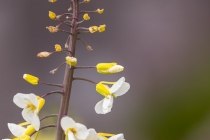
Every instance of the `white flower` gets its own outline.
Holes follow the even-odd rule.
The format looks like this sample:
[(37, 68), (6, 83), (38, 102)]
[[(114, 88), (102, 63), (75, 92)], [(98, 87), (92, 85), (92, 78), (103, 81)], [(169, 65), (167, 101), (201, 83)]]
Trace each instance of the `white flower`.
[(34, 126), (35, 130), (38, 131), (40, 127), (40, 121), (38, 115), (38, 114), (40, 110), (43, 106), (45, 101), (44, 100), (44, 99), (39, 97), (32, 93), (30, 94), (26, 94), (18, 93), (14, 96), (13, 101), (18, 107), (23, 108), (22, 115), (25, 120)]
[(61, 126), (64, 131), (66, 136), (68, 139), (69, 140), (79, 140), (77, 139), (81, 140), (86, 139), (89, 133), (85, 125), (78, 123), (77, 123), (71, 118), (67, 116), (66, 116), (62, 118), (61, 121)]
[[(34, 127), (31, 125), (30, 125), (26, 128), (20, 125), (19, 125), (12, 123), (8, 123), (8, 127), (12, 134), (16, 137), (20, 139), (21, 138), (25, 138), (25, 140), (28, 139), (30, 139), (29, 135), (35, 131)], [(5, 140), (12, 140), (10, 139), (2, 139)]]
[(107, 98), (105, 98), (97, 103), (95, 107), (95, 110), (97, 114), (105, 114), (112, 111), (111, 110), (111, 109), (113, 105), (113, 97), (117, 97), (122, 95), (126, 93), (130, 88), (130, 84), (126, 82), (125, 83), (125, 78), (123, 77), (121, 78), (109, 89), (110, 93)]
[(89, 134), (85, 140), (104, 140), (104, 139), (98, 136), (95, 130), (96, 129), (90, 128), (92, 129), (88, 129)]
[(107, 140), (125, 140), (124, 137), (124, 135), (122, 134), (118, 134), (116, 135), (111, 137)]

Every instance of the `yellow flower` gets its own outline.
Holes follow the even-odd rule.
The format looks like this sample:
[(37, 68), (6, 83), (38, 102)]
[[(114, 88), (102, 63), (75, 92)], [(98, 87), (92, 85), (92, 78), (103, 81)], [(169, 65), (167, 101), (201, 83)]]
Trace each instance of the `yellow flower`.
[(56, 14), (54, 12), (50, 11), (49, 12), (49, 18), (53, 20), (57, 19), (56, 18)]
[(48, 57), (53, 53), (47, 52), (41, 52), (37, 54), (37, 57), (44, 58)]
[(106, 28), (106, 27), (105, 23), (104, 25), (100, 25), (98, 28), (99, 33), (100, 32), (104, 32)]
[(57, 1), (58, 0), (47, 0), (52, 3), (53, 3)]
[(75, 66), (77, 63), (77, 59), (76, 58), (67, 56), (66, 59), (66, 63), (70, 65), (71, 66)]
[(86, 12), (83, 16), (83, 19), (86, 20), (90, 20), (90, 18), (88, 14)]
[(23, 76), (23, 80), (24, 79), (28, 82), (33, 85), (37, 85), (39, 80), (40, 79), (32, 75), (28, 74), (24, 74)]
[(58, 32), (59, 28), (58, 30), (58, 27), (50, 26), (48, 26), (45, 28), (49, 30), (49, 32), (53, 33)]
[(55, 44), (55, 48), (56, 52), (58, 52), (62, 51), (62, 49), (60, 45), (59, 44)]
[(83, 0), (86, 2), (84, 3), (89, 3), (91, 1), (89, 0)]
[(120, 65), (116, 65), (118, 64), (114, 62), (112, 63), (100, 63), (96, 65), (97, 72), (101, 74), (114, 74), (120, 72), (124, 70), (124, 67)]
[(103, 14), (104, 10), (105, 9), (98, 9), (96, 10), (99, 14)]
[(96, 26), (93, 26), (89, 27), (89, 29), (90, 33), (94, 33), (98, 31), (98, 27)]
[(31, 137), (27, 135), (25, 135), (18, 137), (11, 140), (31, 140)]

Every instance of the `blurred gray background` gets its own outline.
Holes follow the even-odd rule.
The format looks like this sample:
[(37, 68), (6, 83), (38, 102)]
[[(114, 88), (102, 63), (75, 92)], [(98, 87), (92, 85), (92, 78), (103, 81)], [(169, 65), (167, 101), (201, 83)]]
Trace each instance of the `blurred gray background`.
[[(89, 10), (94, 10), (98, 8), (104, 8), (105, 12), (101, 15), (97, 14), (90, 14), (91, 20), (83, 23), (82, 26), (87, 27), (94, 25), (106, 24), (107, 28), (105, 33), (85, 34), (80, 36), (95, 50), (89, 52), (82, 43), (77, 42), (76, 56), (78, 60), (78, 65), (95, 65), (100, 62), (117, 62), (125, 67), (124, 72), (113, 75), (100, 75), (94, 69), (86, 70), (77, 70), (75, 74), (77, 76), (91, 79), (97, 82), (104, 80), (111, 81), (115, 81), (124, 76), (127, 82), (131, 83), (131, 88), (127, 94), (114, 100), (114, 105), (111, 113), (104, 115), (97, 115), (94, 110), (94, 105), (104, 97), (96, 93), (94, 85), (81, 81), (74, 82), (69, 109), (69, 115), (77, 121), (83, 123), (89, 128), (95, 128), (98, 132), (119, 133), (124, 133), (126, 140), (209, 140), (210, 136), (210, 49), (210, 0), (129, 0), (125, 1), (119, 0), (91, 0), (90, 4), (83, 4), (80, 9)], [(50, 25), (54, 26), (58, 24), (58, 21), (53, 21), (48, 18), (48, 11), (53, 11), (58, 14), (66, 12), (69, 7), (69, 1), (60, 0), (52, 5), (46, 0), (23, 0), (19, 1), (11, 0), (1, 0), (0, 3), (0, 65), (1, 69), (0, 78), (0, 89), (1, 117), (0, 121), (1, 129), (0, 134), (1, 138), (12, 137), (7, 127), (7, 122), (18, 123), (22, 122), (21, 111), (12, 101), (14, 95), (19, 92), (24, 93), (34, 93), (40, 96), (57, 88), (41, 85), (33, 86), (24, 81), (21, 76), (25, 73), (29, 73), (38, 77), (43, 81), (55, 83), (62, 83), (63, 80), (64, 68), (60, 69), (57, 73), (52, 75), (48, 72), (64, 62), (65, 54), (56, 54), (46, 59), (41, 59), (36, 57), (37, 53), (44, 51), (54, 51), (54, 44), (60, 44), (64, 47), (67, 35), (63, 33), (59, 33), (51, 34), (44, 28)], [(46, 98), (46, 104), (41, 112), (40, 117), (50, 113), (57, 113), (60, 99), (60, 95), (53, 95)], [(54, 128), (49, 128), (49, 132), (53, 132)], [(40, 139), (52, 139), (54, 138), (38, 138)], [(56, 120), (52, 119), (50, 123)]]

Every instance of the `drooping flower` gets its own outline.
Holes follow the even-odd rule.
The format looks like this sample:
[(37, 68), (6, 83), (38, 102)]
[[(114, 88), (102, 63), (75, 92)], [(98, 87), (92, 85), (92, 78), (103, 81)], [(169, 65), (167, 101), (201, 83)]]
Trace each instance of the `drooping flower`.
[(62, 49), (60, 45), (59, 44), (55, 44), (55, 48), (56, 52), (58, 52), (62, 51)]
[(29, 74), (24, 74), (23, 76), (23, 80), (24, 79), (28, 82), (33, 85), (37, 85), (39, 81), (39, 78)]
[(96, 70), (97, 68), (98, 73), (103, 74), (114, 74), (120, 72), (124, 70), (124, 67), (120, 65), (116, 65), (118, 64), (114, 62), (112, 63), (100, 63), (96, 65)]
[(90, 20), (90, 16), (86, 13), (83, 15), (83, 19), (86, 20)]
[[(95, 110), (97, 114), (105, 114), (110, 112), (113, 105), (113, 98), (115, 98), (119, 96), (121, 96), (127, 92), (130, 88), (130, 84), (126, 82), (125, 83), (125, 78), (123, 77), (118, 80), (118, 81), (113, 84), (113, 82), (109, 82), (103, 81), (96, 85), (96, 91), (102, 95), (106, 97), (105, 98), (97, 103), (95, 107)], [(114, 85), (110, 88), (106, 85), (103, 84), (112, 84)], [(98, 89), (97, 87), (98, 85)]]
[(70, 65), (71, 66), (75, 66), (77, 63), (77, 59), (74, 57), (67, 56), (66, 59), (66, 63)]
[(98, 31), (98, 27), (96, 26), (93, 26), (89, 27), (89, 29), (90, 33), (94, 33)]
[(28, 94), (18, 93), (14, 96), (13, 101), (18, 107), (23, 108), (22, 115), (23, 118), (32, 125), (33, 125), (36, 131), (38, 131), (40, 127), (40, 121), (38, 115), (38, 114), (42, 108), (45, 103), (45, 100), (42, 98), (32, 93)]
[(49, 18), (53, 20), (57, 19), (56, 18), (56, 14), (54, 12), (50, 11), (49, 12)]
[(47, 28), (50, 33), (54, 33), (58, 32), (59, 28), (58, 30), (58, 27), (51, 26), (47, 26), (46, 28), (46, 30)]
[(105, 9), (98, 9), (96, 10), (99, 14), (103, 14), (104, 10)]
[(88, 130), (85, 125), (78, 123), (77, 123), (71, 118), (67, 116), (66, 116), (62, 118), (61, 121), (61, 126), (65, 133), (67, 140), (82, 140), (86, 139), (89, 133), (88, 134)]
[(104, 25), (100, 25), (98, 28), (99, 33), (100, 32), (104, 32), (106, 28), (106, 27), (105, 23)]

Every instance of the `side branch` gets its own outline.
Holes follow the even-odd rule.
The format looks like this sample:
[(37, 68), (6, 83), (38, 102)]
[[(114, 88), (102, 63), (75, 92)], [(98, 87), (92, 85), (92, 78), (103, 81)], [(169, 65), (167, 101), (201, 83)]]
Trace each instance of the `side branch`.
[(92, 83), (96, 85), (96, 84), (98, 84), (93, 81), (88, 79), (75, 77), (74, 76), (73, 80), (81, 80), (86, 81)]
[(96, 68), (96, 66), (75, 66), (74, 69), (83, 69), (92, 68)]
[(50, 114), (52, 115), (48, 115), (40, 119), (40, 121), (41, 121), (47, 118), (53, 117), (57, 117), (59, 115), (57, 114)]
[[(40, 128), (39, 131), (42, 130), (46, 128), (55, 127), (57, 126), (54, 124), (50, 125), (47, 125)], [(38, 131), (34, 131), (30, 136), (32, 136), (36, 133), (38, 132)]]
[(63, 85), (50, 83), (46, 83), (41, 81), (38, 82), (41, 84), (52, 86), (55, 86), (63, 88)]
[(61, 94), (62, 96), (63, 92), (61, 91), (52, 91), (52, 92), (45, 94), (42, 96), (40, 97), (44, 98), (49, 95), (54, 94)]

